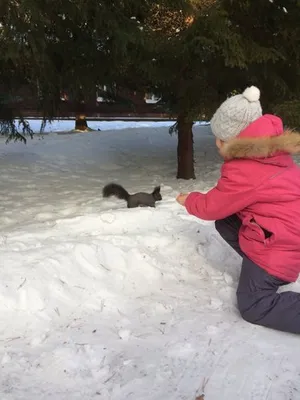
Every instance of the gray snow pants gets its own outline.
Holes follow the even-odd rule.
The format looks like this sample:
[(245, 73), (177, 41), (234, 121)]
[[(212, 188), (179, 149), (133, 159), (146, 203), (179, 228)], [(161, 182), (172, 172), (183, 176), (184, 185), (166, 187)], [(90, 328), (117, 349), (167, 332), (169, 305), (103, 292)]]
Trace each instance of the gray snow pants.
[(271, 275), (251, 261), (241, 250), (238, 239), (238, 233), (242, 223), (236, 214), (222, 220), (216, 220), (215, 225), (216, 229), (223, 239), (243, 258), (241, 272), (237, 292), (237, 305), (243, 319), (251, 323), (282, 331), (293, 333), (300, 333), (300, 293), (289, 291), (278, 294), (277, 291), (279, 287), (289, 283)]

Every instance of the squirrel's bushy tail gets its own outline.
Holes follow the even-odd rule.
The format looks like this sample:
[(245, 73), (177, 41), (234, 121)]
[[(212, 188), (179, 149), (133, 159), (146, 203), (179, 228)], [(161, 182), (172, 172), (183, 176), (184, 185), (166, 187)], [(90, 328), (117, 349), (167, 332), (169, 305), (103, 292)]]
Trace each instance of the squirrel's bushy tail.
[(106, 197), (115, 196), (120, 199), (128, 201), (130, 195), (121, 185), (113, 183), (109, 183), (111, 184), (107, 184), (103, 189), (103, 197)]

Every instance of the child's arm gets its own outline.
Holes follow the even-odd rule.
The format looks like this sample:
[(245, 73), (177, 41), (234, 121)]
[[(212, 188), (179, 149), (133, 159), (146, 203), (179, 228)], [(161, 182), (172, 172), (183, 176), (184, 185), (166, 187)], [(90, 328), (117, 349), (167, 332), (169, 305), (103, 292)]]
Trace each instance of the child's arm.
[(231, 173), (227, 168), (222, 168), (222, 175), (215, 187), (205, 194), (198, 192), (193, 192), (189, 194), (185, 200), (184, 204), (189, 214), (191, 214), (203, 220), (216, 220), (225, 218), (242, 210), (254, 202), (253, 201), (255, 193), (253, 186), (249, 184), (245, 176), (241, 174), (239, 175), (234, 174), (235, 178), (238, 176), (238, 180), (234, 180), (230, 179)]

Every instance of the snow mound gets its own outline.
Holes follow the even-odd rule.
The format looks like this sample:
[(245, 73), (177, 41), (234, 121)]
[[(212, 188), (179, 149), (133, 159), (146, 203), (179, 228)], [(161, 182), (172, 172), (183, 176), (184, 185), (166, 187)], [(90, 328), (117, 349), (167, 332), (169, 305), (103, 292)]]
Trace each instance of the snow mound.
[[(207, 191), (216, 181), (219, 174), (220, 159), (215, 149), (212, 135), (207, 127), (195, 127), (196, 181), (178, 181), (174, 178), (176, 166), (176, 136), (169, 136), (167, 126), (71, 135), (48, 135), (42, 140), (35, 138), (25, 146), (19, 143), (7, 145), (0, 143), (1, 188), (0, 211), (0, 299), (1, 321), (0, 328), (1, 400), (64, 400), (68, 399), (135, 400), (194, 400), (206, 381), (205, 393), (208, 400), (275, 399), (297, 398), (300, 388), (299, 378), (300, 354), (297, 337), (253, 326), (241, 320), (235, 305), (235, 294), (241, 261), (216, 233), (213, 223), (206, 223), (190, 216), (175, 201), (176, 193), (195, 190)], [(101, 199), (102, 186), (111, 181), (117, 181), (131, 192), (151, 190), (160, 183), (163, 199), (156, 208), (127, 209), (125, 202), (113, 198)]]

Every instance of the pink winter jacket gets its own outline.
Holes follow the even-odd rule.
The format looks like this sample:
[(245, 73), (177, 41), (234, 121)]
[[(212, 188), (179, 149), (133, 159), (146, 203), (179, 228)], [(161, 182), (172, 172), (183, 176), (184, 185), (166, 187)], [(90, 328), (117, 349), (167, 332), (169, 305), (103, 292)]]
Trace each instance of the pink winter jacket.
[[(251, 260), (272, 275), (289, 282), (297, 280), (300, 270), (300, 168), (294, 163), (291, 154), (300, 153), (300, 133), (289, 131), (284, 131), (281, 119), (275, 116), (266, 114), (249, 125), (237, 138), (225, 143), (222, 153), (224, 160), (221, 170), (221, 176), (216, 186), (205, 194), (194, 192), (190, 193), (186, 200), (185, 205), (188, 212), (193, 215), (204, 220), (217, 220), (225, 218), (233, 214), (237, 214), (243, 223), (239, 233), (239, 243), (242, 250)], [(266, 237), (263, 228), (270, 232), (272, 236)]]

